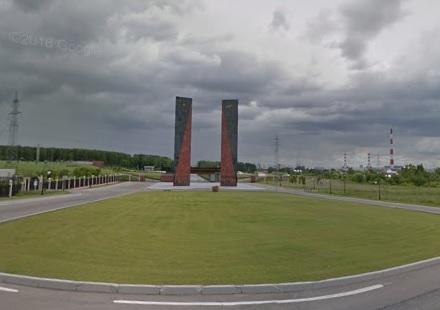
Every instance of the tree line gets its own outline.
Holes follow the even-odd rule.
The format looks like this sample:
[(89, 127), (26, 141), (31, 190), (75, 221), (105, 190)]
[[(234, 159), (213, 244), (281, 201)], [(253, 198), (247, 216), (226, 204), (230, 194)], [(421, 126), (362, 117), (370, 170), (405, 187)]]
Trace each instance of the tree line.
[[(381, 170), (368, 169), (364, 171), (356, 171), (350, 168), (346, 171), (331, 169), (317, 170), (319, 169), (304, 169), (301, 175), (313, 176), (319, 179), (326, 179), (347, 180), (356, 183), (361, 183), (399, 185), (431, 186), (440, 186), (440, 168), (430, 171), (426, 170), (422, 164), (416, 165), (409, 164), (404, 167), (395, 174), (389, 175), (385, 171)], [(291, 171), (286, 170), (282, 172), (291, 173), (293, 177), (296, 174)]]
[[(93, 161), (104, 161), (106, 166), (117, 167), (121, 167), (131, 169), (143, 170), (143, 166), (153, 166), (157, 169), (165, 171), (171, 171), (174, 167), (174, 161), (170, 158), (163, 156), (156, 155), (136, 154), (132, 155), (120, 152), (98, 150), (94, 149), (70, 148), (40, 147), (39, 161), (44, 162)], [(0, 160), (10, 160), (35, 161), (37, 156), (37, 147), (25, 146), (0, 146)], [(258, 169), (255, 164), (247, 162), (237, 162), (237, 170), (242, 172), (253, 173)], [(220, 167), (220, 161), (213, 161), (203, 160), (198, 162), (198, 167)]]
[[(40, 147), (39, 161), (55, 162), (64, 161), (104, 161), (107, 166), (118, 167), (122, 167), (132, 169), (137, 169), (141, 170), (145, 166), (153, 166), (157, 169), (170, 171), (173, 167), (173, 160), (167, 157), (155, 155), (136, 154), (132, 155), (119, 152), (90, 149), (70, 148)], [(37, 147), (23, 146), (0, 146), (0, 160), (12, 160), (35, 161), (37, 157)]]

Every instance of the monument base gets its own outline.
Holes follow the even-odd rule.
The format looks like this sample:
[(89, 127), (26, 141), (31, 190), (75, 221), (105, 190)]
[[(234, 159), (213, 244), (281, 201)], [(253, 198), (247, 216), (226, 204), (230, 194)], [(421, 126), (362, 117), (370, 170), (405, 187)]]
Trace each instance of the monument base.
[(160, 177), (160, 182), (174, 182), (174, 174), (170, 173), (165, 173), (167, 174), (161, 174)]
[[(217, 183), (204, 182), (206, 183), (199, 183), (193, 182), (188, 186), (176, 186), (171, 182), (165, 183), (167, 182), (158, 182), (153, 184), (148, 187), (149, 190), (166, 191), (212, 191), (212, 187), (221, 185), (217, 181)], [(259, 186), (255, 184), (245, 183), (238, 183), (237, 186), (228, 186), (220, 187), (220, 192), (225, 191), (266, 191), (267, 189)]]
[(174, 183), (173, 181), (174, 186), (189, 186), (190, 184), (190, 177), (189, 175), (187, 176), (175, 176), (174, 179)]
[(221, 176), (220, 183), (221, 186), (234, 187), (238, 186), (237, 185), (237, 177), (235, 176)]

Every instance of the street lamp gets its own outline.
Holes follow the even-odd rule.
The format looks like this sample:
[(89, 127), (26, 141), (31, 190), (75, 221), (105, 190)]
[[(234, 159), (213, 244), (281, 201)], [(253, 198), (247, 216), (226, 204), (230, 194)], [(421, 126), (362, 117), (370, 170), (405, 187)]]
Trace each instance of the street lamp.
[[(42, 183), (41, 188), (41, 195), (44, 195), (44, 175), (42, 175), (41, 180)], [(51, 172), (49, 169), (47, 172), (47, 179), (49, 180), (51, 173)]]

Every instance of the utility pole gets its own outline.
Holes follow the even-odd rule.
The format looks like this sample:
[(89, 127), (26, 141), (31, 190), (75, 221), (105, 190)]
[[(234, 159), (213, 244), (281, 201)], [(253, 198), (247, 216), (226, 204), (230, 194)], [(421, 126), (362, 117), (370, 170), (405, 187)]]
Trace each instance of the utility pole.
[(395, 161), (394, 160), (394, 145), (393, 132), (393, 128), (390, 128), (390, 159), (389, 166), (390, 164), (390, 169), (393, 170), (394, 168)]
[(275, 166), (277, 179), (276, 182), (276, 191), (278, 191), (279, 181), (280, 183), (279, 176), (280, 169), (279, 156), (279, 139), (278, 134), (275, 138), (275, 162), (276, 168)]
[(382, 197), (381, 192), (381, 181), (379, 178), (378, 183), (378, 200), (381, 200), (381, 195)]
[(38, 143), (36, 150), (36, 162), (38, 163), (40, 160), (40, 146)]

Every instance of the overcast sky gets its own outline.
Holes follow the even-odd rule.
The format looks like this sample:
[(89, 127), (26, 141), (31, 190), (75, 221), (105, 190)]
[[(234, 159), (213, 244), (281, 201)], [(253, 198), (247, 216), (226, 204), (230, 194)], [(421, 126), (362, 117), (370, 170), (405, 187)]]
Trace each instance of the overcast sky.
[(366, 164), (368, 151), (373, 154), (373, 166), (379, 154), (382, 166), (387, 161), (389, 128), (394, 127), (397, 164), (421, 162), (430, 167), (440, 164), (440, 22), (438, 16), (440, 1), (436, 0), (283, 0), (124, 0), (0, 0), (0, 144), (7, 144), (8, 116), (14, 89), (20, 90), (21, 112), (18, 144), (107, 149), (131, 153), (146, 153), (173, 156), (175, 95), (193, 97), (193, 161), (204, 159), (218, 160), (220, 156), (220, 135), (221, 99), (240, 99), (239, 118), (239, 160), (270, 164), (274, 162), (274, 137), (280, 137), (280, 156), (282, 164), (336, 167), (342, 166), (344, 152), (348, 153), (349, 165)]

